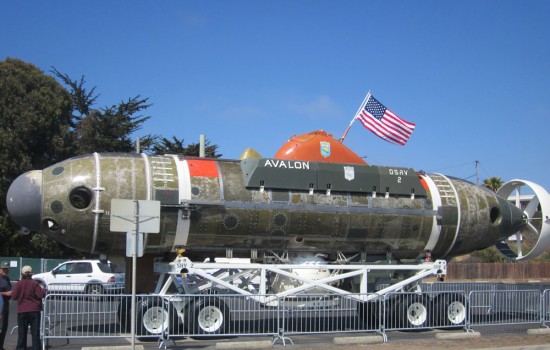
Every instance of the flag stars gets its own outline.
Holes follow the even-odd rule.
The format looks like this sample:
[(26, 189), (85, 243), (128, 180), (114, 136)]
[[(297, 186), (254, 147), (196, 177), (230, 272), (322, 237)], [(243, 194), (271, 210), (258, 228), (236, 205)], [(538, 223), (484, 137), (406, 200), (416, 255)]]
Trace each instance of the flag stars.
[(370, 98), (366, 105), (365, 106), (365, 110), (369, 113), (373, 115), (376, 119), (381, 120), (383, 116), (386, 111), (386, 108), (381, 104), (373, 97), (370, 97)]
[(355, 119), (359, 119), (363, 126), (368, 129), (379, 137), (391, 143), (399, 145), (405, 145), (414, 130), (416, 125), (401, 118), (388, 109), (374, 98), (369, 92), (365, 102), (356, 115)]

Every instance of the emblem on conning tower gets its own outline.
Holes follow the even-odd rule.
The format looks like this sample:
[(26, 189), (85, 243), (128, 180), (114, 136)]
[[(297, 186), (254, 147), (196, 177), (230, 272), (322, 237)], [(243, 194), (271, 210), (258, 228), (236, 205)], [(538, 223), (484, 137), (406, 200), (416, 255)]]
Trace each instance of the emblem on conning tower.
[(326, 158), (330, 156), (331, 151), (330, 150), (330, 142), (322, 141), (320, 143), (320, 152), (322, 156)]
[(350, 181), (354, 180), (354, 167), (350, 166), (344, 166), (344, 171), (345, 179), (349, 181)]

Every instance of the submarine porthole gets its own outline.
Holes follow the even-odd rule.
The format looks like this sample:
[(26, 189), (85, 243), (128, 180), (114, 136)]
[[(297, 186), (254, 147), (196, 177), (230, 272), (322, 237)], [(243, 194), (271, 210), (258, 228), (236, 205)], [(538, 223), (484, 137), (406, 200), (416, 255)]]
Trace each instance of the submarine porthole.
[(498, 207), (492, 207), (490, 211), (490, 220), (492, 224), (497, 224), (499, 220), (500, 216), (500, 211)]
[(69, 195), (69, 201), (72, 206), (77, 209), (83, 209), (87, 208), (91, 204), (92, 198), (92, 193), (88, 188), (80, 186), (72, 190)]
[(62, 201), (56, 200), (50, 204), (50, 209), (51, 209), (53, 213), (58, 214), (62, 213), (64, 208)]
[(287, 222), (287, 218), (286, 214), (280, 212), (276, 214), (273, 219), (273, 224), (276, 226), (280, 227), (284, 226)]
[(52, 170), (52, 175), (57, 176), (61, 175), (64, 171), (65, 170), (64, 167), (60, 166), (57, 167)]
[(233, 230), (238, 226), (239, 222), (239, 220), (237, 216), (232, 214), (227, 216), (226, 216), (223, 221), (223, 224), (225, 228), (229, 230)]

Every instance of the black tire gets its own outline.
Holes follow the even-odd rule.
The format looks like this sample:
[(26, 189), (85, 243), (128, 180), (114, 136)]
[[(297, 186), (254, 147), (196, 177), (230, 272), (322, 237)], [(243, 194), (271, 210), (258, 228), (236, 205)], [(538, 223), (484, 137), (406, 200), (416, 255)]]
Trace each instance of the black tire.
[(193, 302), (189, 306), (187, 316), (187, 323), (189, 334), (194, 336), (195, 335), (220, 335), (225, 334), (229, 323), (229, 314), (228, 309), (223, 301), (218, 298), (212, 297), (201, 297)]
[(424, 328), (430, 326), (430, 305), (425, 297), (418, 295), (408, 294), (400, 296), (398, 302), (393, 309), (397, 311), (396, 319), (397, 321), (397, 328), (409, 329)]
[(117, 316), (120, 327), (120, 333), (127, 333), (131, 332), (131, 318), (130, 320), (131, 314), (131, 301), (130, 297), (121, 297), (120, 301), (117, 308)]
[(362, 324), (362, 329), (369, 330), (375, 330), (380, 328), (380, 322), (381, 312), (380, 305), (378, 301), (372, 301), (370, 302), (361, 302), (357, 304), (358, 310), (358, 315), (361, 326)]
[(179, 325), (177, 311), (172, 307), (171, 307), (169, 302), (161, 298), (143, 298), (143, 299), (136, 301), (136, 331), (137, 335), (156, 335), (160, 336), (168, 331), (173, 334)]
[(462, 294), (443, 294), (438, 297), (436, 304), (437, 306), (436, 310), (438, 319), (437, 326), (442, 327), (454, 327), (461, 328), (465, 326), (468, 315), (468, 307), (466, 297)]
[(102, 285), (97, 283), (95, 283), (87, 285), (86, 290), (86, 294), (90, 294), (90, 300), (97, 301), (101, 300), (103, 298), (104, 294), (104, 289)]

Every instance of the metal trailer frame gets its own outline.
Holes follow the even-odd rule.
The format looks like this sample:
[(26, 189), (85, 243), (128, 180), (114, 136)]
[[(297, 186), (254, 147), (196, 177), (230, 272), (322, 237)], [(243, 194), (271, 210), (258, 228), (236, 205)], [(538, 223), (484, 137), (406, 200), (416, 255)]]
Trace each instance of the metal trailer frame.
[[(377, 310), (377, 304), (394, 294), (421, 293), (420, 282), (427, 277), (446, 274), (446, 260), (422, 261), (412, 264), (402, 264), (386, 261), (379, 263), (337, 263), (311, 262), (299, 264), (287, 263), (231, 263), (193, 262), (189, 258), (179, 255), (170, 263), (159, 258), (155, 260), (154, 271), (160, 274), (154, 294), (164, 299), (163, 305), (157, 304), (147, 306), (143, 311), (142, 321), (151, 323), (145, 327), (164, 334), (176, 317), (183, 325), (191, 323), (200, 327), (197, 332), (211, 335), (220, 334), (223, 323), (229, 310), (223, 301), (219, 300), (208, 302), (200, 300), (209, 294), (242, 296), (264, 307), (287, 307), (292, 304), (301, 308), (335, 307), (341, 298), (350, 299), (362, 305), (373, 304), (361, 309), (368, 310)], [(413, 300), (405, 309), (409, 320), (420, 317), (420, 313), (428, 313), (426, 305)], [(268, 279), (274, 280), (279, 277), (287, 280), (289, 284), (284, 283), (280, 291), (268, 290)], [(379, 277), (381, 272), (388, 272), (387, 277), (382, 278), (384, 282), (369, 286), (369, 274), (378, 272), (374, 277)], [(359, 293), (344, 289), (344, 280), (353, 278)], [(308, 295), (326, 293), (327, 298), (311, 300)], [(282, 332), (277, 339), (287, 339)], [(397, 278), (392, 278), (396, 272), (402, 272)], [(371, 286), (377, 289), (373, 294)], [(278, 259), (283, 262), (289, 259)]]
[[(418, 282), (427, 277), (446, 274), (447, 265), (445, 260), (437, 260), (433, 262), (424, 262), (416, 264), (399, 264), (395, 263), (387, 264), (320, 264), (316, 263), (306, 264), (275, 264), (253, 263), (202, 263), (192, 262), (188, 257), (178, 256), (173, 262), (164, 262), (160, 259), (156, 259), (154, 265), (154, 271), (160, 274), (154, 293), (163, 296), (173, 296), (168, 291), (173, 283), (179, 290), (180, 294), (198, 294), (213, 287), (220, 286), (232, 292), (250, 297), (263, 304), (268, 304), (280, 298), (305, 292), (314, 288), (318, 288), (335, 294), (348, 296), (362, 302), (370, 301), (388, 293), (399, 291), (407, 286)], [(417, 272), (411, 276), (368, 295), (367, 280), (369, 273), (375, 271), (402, 271)], [(267, 274), (280, 275), (298, 281), (300, 285), (275, 294), (267, 290)], [(336, 282), (355, 276), (360, 277), (360, 295), (332, 285)], [(303, 270), (319, 270), (331, 272), (329, 277), (314, 279), (305, 277), (295, 272)], [(183, 275), (190, 276), (197, 283), (193, 286), (178, 280)], [(263, 296), (254, 297), (256, 294), (261, 295), (271, 294), (267, 297)], [(251, 283), (254, 279), (258, 283)]]
[[(166, 262), (161, 259), (155, 260), (154, 271), (160, 274), (154, 293), (162, 298), (173, 307), (181, 321), (185, 322), (187, 310), (191, 304), (193, 296), (207, 293), (243, 295), (263, 306), (278, 307), (281, 300), (291, 296), (325, 293), (335, 296), (332, 301), (329, 297), (321, 302), (328, 306), (338, 301), (338, 297), (345, 297), (362, 303), (379, 301), (390, 293), (403, 292), (421, 292), (420, 281), (426, 277), (446, 274), (446, 260), (441, 260), (411, 264), (385, 263), (380, 264), (352, 263), (347, 264), (311, 263), (298, 264), (232, 263), (197, 263), (184, 256), (177, 256), (173, 262)], [(373, 293), (369, 292), (368, 279), (369, 273), (387, 271), (388, 275), (397, 271), (408, 272), (410, 276), (385, 284)], [(281, 276), (288, 279), (293, 283), (279, 292), (268, 291), (268, 277)], [(337, 283), (352, 277), (359, 280), (359, 293), (354, 293), (340, 287)], [(303, 300), (297, 299), (297, 302), (304, 304)], [(319, 271), (319, 279), (314, 271)], [(320, 301), (313, 302), (318, 306)]]

